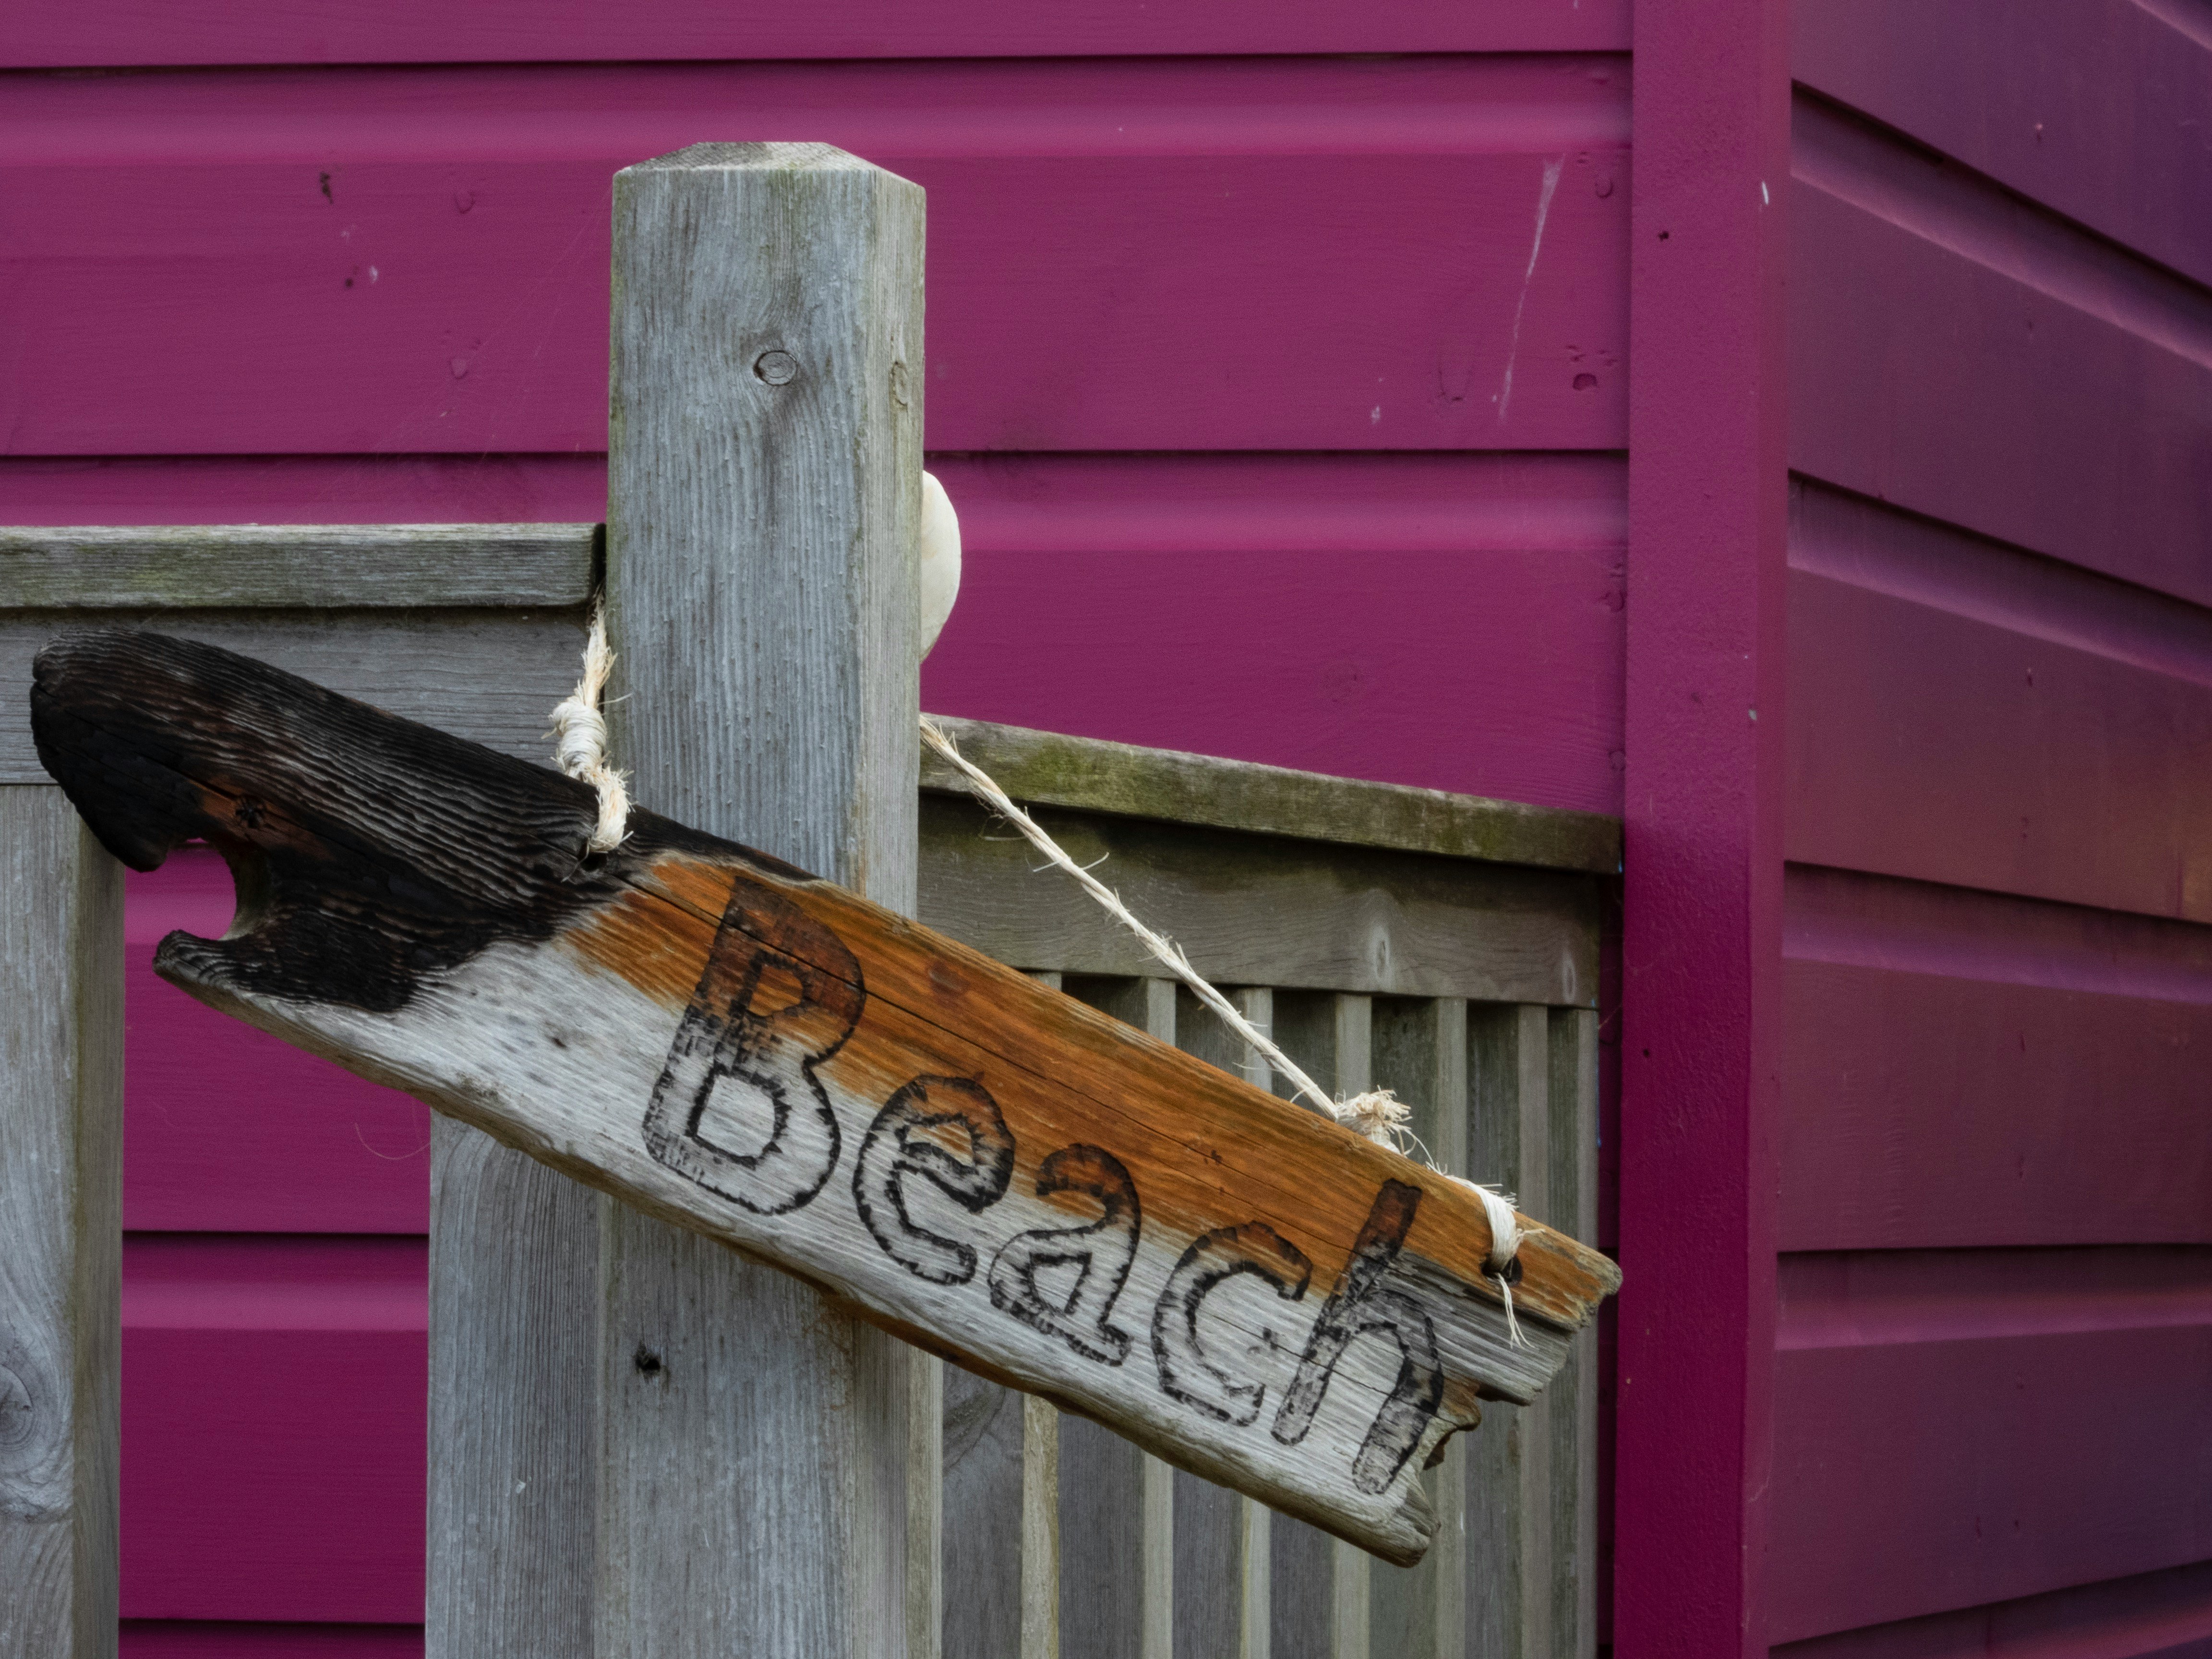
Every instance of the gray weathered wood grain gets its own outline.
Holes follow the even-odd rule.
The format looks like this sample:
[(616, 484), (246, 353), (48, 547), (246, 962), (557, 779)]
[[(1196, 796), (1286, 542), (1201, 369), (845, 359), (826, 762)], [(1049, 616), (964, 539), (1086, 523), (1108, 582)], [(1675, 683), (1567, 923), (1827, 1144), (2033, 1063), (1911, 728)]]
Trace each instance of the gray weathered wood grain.
[[(1553, 1561), (1551, 1628), (1552, 1650), (1564, 1659), (1595, 1659), (1597, 1528), (1596, 1429), (1598, 1368), (1595, 1344), (1577, 1346), (1542, 1402), (1550, 1435), (1550, 1498)], [(1599, 1014), (1592, 1009), (1550, 1010), (1549, 1127), (1543, 1220), (1593, 1243), (1598, 1237)]]
[[(1254, 984), (1397, 995), (1456, 995), (1481, 1000), (1595, 1004), (1599, 890), (1595, 878), (1117, 817), (1047, 811), (1037, 817), (1080, 863), (1105, 857), (1098, 873), (1139, 914), (1169, 929), (1201, 973), (1217, 984)], [(1054, 871), (1036, 872), (1034, 852), (969, 800), (927, 794), (921, 801), (921, 921), (1003, 961), (1075, 973), (1137, 975), (1158, 970), (1143, 947), (1073, 883)]]
[(1060, 1413), (1037, 1396), (1024, 1395), (1022, 1399), (1024, 1432), (1020, 1590), (1020, 1659), (1060, 1659)]
[[(1269, 1643), (1273, 1659), (1332, 1659), (1334, 1646), (1336, 1540), (1303, 1521), (1277, 1514), (1271, 1522), (1269, 1540), (1272, 1595)], [(1276, 989), (1273, 997), (1272, 1036), (1294, 1062), (1326, 1087), (1334, 1085), (1339, 1025), (1335, 997), (1328, 993)], [(1272, 1079), (1276, 1094), (1290, 1099), (1291, 1085), (1279, 1076)], [(1315, 1109), (1298, 1101), (1299, 1109)]]
[[(1486, 1421), (1472, 1437), (1462, 1433), (1448, 1444), (1443, 1462), (1432, 1473), (1440, 1525), (1431, 1562), (1424, 1564), (1433, 1591), (1434, 1650), (1439, 1659), (1460, 1659), (1468, 1653), (1468, 1613), (1467, 1501), (1470, 1446), (1473, 1437), (1502, 1432), (1501, 1426)], [(1446, 1171), (1479, 1181), (1490, 1178), (1474, 1166), (1470, 1154), (1468, 1008), (1463, 999), (1446, 998), (1435, 1000), (1429, 1034), (1433, 1043), (1434, 1133), (1430, 1142), (1436, 1164)]]
[[(1018, 1585), (1019, 1598), (1019, 1659), (1058, 1659), (1060, 1652), (1060, 1414), (1053, 1406), (1035, 1395), (1023, 1395), (1023, 1451)], [(1054, 990), (1063, 988), (1064, 975), (1049, 970), (1038, 970), (1031, 975)], [(947, 1641), (945, 1653), (963, 1656), (967, 1650)]]
[[(1373, 1562), (1367, 1553), (1337, 1540), (1332, 1541), (1332, 1659), (1370, 1659), (1372, 1620), (1371, 1597)], [(1373, 1086), (1372, 996), (1358, 994), (1339, 994), (1332, 1000), (1334, 1026), (1334, 1063), (1327, 1085), (1339, 1101), (1346, 1101)]]
[(1059, 1414), (1048, 1402), (946, 1366), (945, 1377), (943, 1580), (958, 1589), (943, 1601), (942, 1651), (965, 1659), (1056, 1659), (1059, 1648)]
[(111, 1659), (116, 1651), (123, 994), (122, 873), (54, 787), (0, 787), (0, 1659)]
[[(1058, 1652), (1058, 1413), (1047, 1402), (952, 1368), (945, 1368), (942, 1577), (960, 1589), (942, 1604), (942, 1650), (966, 1659), (1054, 1659)], [(1054, 989), (1061, 988), (1061, 975), (1042, 971), (1031, 976)]]
[[(1139, 1466), (1139, 1517), (1142, 1586), (1139, 1650), (1141, 1659), (1175, 1659), (1176, 1625), (1177, 1488), (1179, 1472), (1147, 1453)], [(1181, 988), (1172, 979), (1148, 978), (1140, 981), (1143, 996), (1141, 1026), (1147, 1034), (1172, 1045), (1176, 1040)]]
[[(1541, 1401), (1519, 1410), (1519, 1506), (1523, 1516), (1519, 1570), (1522, 1580), (1521, 1650), (1526, 1656), (1551, 1656), (1559, 1651), (1555, 1640), (1553, 1587), (1559, 1571), (1553, 1461), (1555, 1442), (1553, 1401)], [(1516, 1194), (1524, 1187), (1548, 1194), (1552, 1170), (1552, 1081), (1551, 1010), (1525, 1005), (1515, 1011), (1515, 1054), (1522, 1070), (1518, 1113), (1519, 1148), (1516, 1162)]]
[(1025, 1462), (1029, 1449), (1024, 1395), (951, 1366), (945, 1372), (943, 1442), (945, 1518), (942, 1557), (945, 1578), (959, 1589), (944, 1605), (943, 1651), (979, 1659), (1018, 1659), (1022, 1650)]
[[(914, 553), (921, 514), (923, 200), (920, 189), (823, 144), (705, 145), (623, 171), (616, 180), (608, 582), (616, 665), (615, 750), (641, 801), (686, 822), (785, 857), (901, 911), (914, 907), (917, 698)], [(834, 1310), (798, 1282), (617, 1206), (604, 1228), (598, 1650), (603, 1659), (761, 1654), (893, 1656), (935, 1645), (927, 1583), (910, 1583), (908, 1493), (915, 1468), (941, 1460), (941, 1420), (920, 1420), (907, 1348)]]
[[(1437, 1659), (1465, 1651), (1465, 1465), (1468, 1437), (1462, 1433), (1446, 1443), (1443, 1462), (1423, 1477), (1437, 1515), (1437, 1528), (1429, 1555), (1411, 1569), (1370, 1563), (1370, 1646), (1377, 1659)], [(1466, 1175), (1467, 1015), (1463, 1000), (1449, 999), (1376, 999), (1371, 1027), (1374, 1085), (1391, 1089), (1413, 1113), (1409, 1126), (1434, 1166), (1450, 1173)], [(1486, 1423), (1473, 1431), (1477, 1437), (1495, 1431)]]
[[(1096, 1423), (1064, 1414), (1060, 1419), (1060, 1569), (1062, 1652), (1071, 1659), (1171, 1659), (1174, 1633), (1174, 1470)], [(1140, 977), (1071, 979), (1065, 986), (1069, 994), (1165, 1042), (1176, 1041), (1177, 988), (1173, 981)]]
[(171, 612), (134, 611), (0, 613), (0, 785), (50, 782), (32, 747), (27, 710), (32, 659), (40, 647), (61, 633), (136, 624), (245, 653), (409, 719), (421, 720), (521, 758), (548, 763), (550, 708), (575, 684), (583, 632), (581, 611), (204, 611)]
[[(1161, 1608), (1161, 1594), (1172, 1595), (1172, 1574), (1164, 1587), (1159, 1577), (1159, 1541), (1146, 1453), (1101, 1425), (1063, 1413), (1060, 1419), (1060, 1650), (1066, 1659), (1152, 1659), (1146, 1642)], [(1170, 1042), (1175, 1035), (1175, 983), (1141, 978), (1074, 978), (1070, 975), (1063, 988), (1080, 1001)]]
[(575, 607), (589, 599), (599, 526), (586, 524), (389, 525), (0, 527), (0, 609), (322, 609)]
[[(1552, 1659), (1547, 1637), (1551, 1604), (1550, 1498), (1544, 1484), (1550, 1460), (1548, 1443), (1534, 1413), (1498, 1402), (1485, 1406), (1486, 1425), (1468, 1443), (1467, 1596), (1469, 1652), (1514, 1659)], [(1492, 1182), (1519, 1195), (1530, 1180), (1543, 1181), (1550, 1077), (1550, 1010), (1522, 1004), (1469, 1010), (1469, 1065), (1473, 1103), (1469, 1123), (1470, 1160), (1475, 1179)]]
[[(1300, 1520), (1276, 1515), (1268, 1529), (1272, 1599), (1268, 1645), (1273, 1659), (1364, 1659), (1369, 1607), (1363, 1556)], [(1272, 996), (1273, 1037), (1295, 1063), (1340, 1098), (1367, 1087), (1372, 1063), (1370, 1033), (1371, 1000), (1367, 996), (1276, 989)], [(1290, 1097), (1290, 1085), (1278, 1077), (1273, 1082), (1277, 1094)], [(1300, 1109), (1319, 1109), (1300, 1100)]]
[[(1236, 1659), (1272, 1659), (1272, 1510), (1248, 1498), (1242, 1502), (1239, 1517), (1239, 1626)], [(1272, 1034), (1274, 1014), (1272, 986), (1241, 988), (1231, 994), (1232, 1002), (1247, 1022), (1262, 1032)], [(1255, 1045), (1243, 1045), (1241, 1072), (1246, 1080), (1260, 1089), (1271, 1090), (1274, 1081), (1271, 1063)]]
[(455, 1119), (434, 1118), (429, 1275), (429, 1443), (425, 1652), (428, 1659), (538, 1659), (547, 1654), (589, 1654), (592, 1645), (593, 1417), (599, 1195)]
[[(993, 775), (1015, 800), (1247, 831), (1602, 874), (1616, 874), (1620, 867), (1620, 825), (1613, 817), (1308, 773), (1212, 757), (1151, 749), (947, 717), (940, 721), (970, 759)], [(935, 755), (925, 755), (921, 778), (926, 789), (964, 793), (957, 773)]]
[[(1227, 1659), (1240, 1650), (1247, 1609), (1247, 1506), (1250, 1502), (1232, 1491), (1187, 1473), (1177, 1473), (1173, 1492), (1173, 1650), (1175, 1659)], [(1176, 988), (1175, 1035), (1178, 1047), (1223, 1069), (1267, 1088), (1266, 1063), (1186, 988)], [(1249, 988), (1228, 993), (1249, 1021), (1259, 1003)]]

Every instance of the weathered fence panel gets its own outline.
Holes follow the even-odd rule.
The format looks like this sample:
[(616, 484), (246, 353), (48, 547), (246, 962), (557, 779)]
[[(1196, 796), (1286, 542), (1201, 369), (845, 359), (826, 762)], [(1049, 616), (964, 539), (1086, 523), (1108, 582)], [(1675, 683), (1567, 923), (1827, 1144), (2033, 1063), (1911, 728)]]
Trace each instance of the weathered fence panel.
[(107, 1659), (116, 1652), (123, 978), (122, 870), (94, 840), (58, 788), (0, 787), (0, 1659)]
[[(1610, 822), (962, 721), (946, 721), (969, 756), (994, 773), (1081, 860), (1109, 854), (1100, 873), (1167, 933), (1304, 1066), (1338, 1092), (1387, 1085), (1414, 1108), (1413, 1127), (1437, 1166), (1517, 1191), (1524, 1212), (1587, 1239), (1596, 1230), (1599, 881), (1619, 867), (1618, 828)], [(1059, 1417), (1058, 1616), (1038, 1597), (1011, 1606), (1052, 1543), (1022, 1527), (1023, 1476), (1039, 1466), (1035, 1419), (1053, 1428), (1051, 1409), (1030, 1401), (1026, 1460), (1015, 1467), (1011, 1426), (993, 1430), (1006, 1450), (984, 1478), (969, 1423), (1021, 1403), (977, 1381), (957, 1386), (948, 1421), (947, 1563), (990, 1559), (1008, 1610), (989, 1620), (947, 1612), (945, 1650), (988, 1659), (1092, 1655), (1135, 1659), (1577, 1659), (1595, 1654), (1595, 1353), (1589, 1334), (1534, 1407), (1498, 1404), (1423, 1477), (1442, 1518), (1428, 1559), (1402, 1571), (1180, 1471), (1152, 1492), (1142, 1455), (1085, 1421)], [(1260, 1085), (1290, 1091), (1119, 933), (925, 759), (921, 817), (921, 918)], [(1020, 1534), (1018, 1565), (1000, 1553)]]

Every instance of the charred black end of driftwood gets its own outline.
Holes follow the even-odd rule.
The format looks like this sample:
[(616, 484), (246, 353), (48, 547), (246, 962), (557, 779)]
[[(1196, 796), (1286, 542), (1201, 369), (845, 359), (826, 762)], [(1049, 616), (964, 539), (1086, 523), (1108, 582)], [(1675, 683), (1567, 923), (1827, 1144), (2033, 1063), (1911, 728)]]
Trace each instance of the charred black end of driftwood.
[(633, 815), (631, 840), (604, 860), (583, 856), (596, 805), (592, 790), (574, 780), (339, 696), (303, 679), (216, 647), (147, 632), (116, 630), (63, 635), (38, 653), (31, 696), (33, 732), (40, 758), (106, 848), (131, 868), (149, 871), (182, 842), (203, 839), (223, 853), (238, 882), (240, 909), (229, 937), (217, 942), (172, 934), (156, 958), (165, 975), (228, 992), (386, 1012), (404, 1006), (422, 977), (455, 967), (499, 939), (539, 940), (622, 890), (624, 874), (663, 850), (725, 856), (742, 850), (642, 811)]

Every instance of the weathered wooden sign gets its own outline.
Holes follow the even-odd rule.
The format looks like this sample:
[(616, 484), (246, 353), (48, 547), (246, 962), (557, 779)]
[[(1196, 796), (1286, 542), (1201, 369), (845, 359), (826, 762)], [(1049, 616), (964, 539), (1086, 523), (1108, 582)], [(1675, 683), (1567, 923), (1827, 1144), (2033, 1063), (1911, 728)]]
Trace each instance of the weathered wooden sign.
[(1515, 1296), (1525, 1346), (1510, 1340), (1483, 1209), (1470, 1190), (781, 861), (641, 811), (616, 852), (584, 854), (597, 805), (588, 787), (222, 650), (143, 632), (64, 637), (39, 655), (31, 702), (39, 756), (106, 847), (140, 871), (195, 837), (218, 847), (237, 878), (238, 917), (222, 940), (169, 934), (155, 969), (203, 1000), (472, 1124), (589, 1184), (801, 1277), (870, 1319), (963, 1365), (1103, 1422), (1166, 1460), (1252, 1495), (1401, 1565), (1422, 1556), (1435, 1523), (1417, 1474), (1487, 1399), (1531, 1400), (1620, 1275), (1596, 1251), (1529, 1222)]

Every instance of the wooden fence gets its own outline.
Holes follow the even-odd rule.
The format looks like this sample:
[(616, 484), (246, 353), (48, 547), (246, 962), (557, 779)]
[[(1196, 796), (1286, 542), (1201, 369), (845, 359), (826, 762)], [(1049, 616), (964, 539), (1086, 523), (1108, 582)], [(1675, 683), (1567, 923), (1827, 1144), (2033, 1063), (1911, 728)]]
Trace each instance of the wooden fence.
[[(542, 759), (548, 710), (573, 681), (586, 599), (606, 586), (634, 702), (617, 707), (617, 738), (648, 804), (840, 878), (1206, 1058), (1270, 1079), (1072, 888), (1048, 876), (915, 752), (910, 560), (919, 509), (921, 212), (912, 187), (813, 146), (689, 150), (617, 187), (615, 399), (609, 525), (0, 532), (0, 1659), (114, 1652), (122, 939), (120, 874), (47, 782), (29, 744), (23, 688), (36, 645), (65, 627), (137, 622), (228, 646), (511, 753)], [(1401, 1572), (1140, 1455), (1103, 1431), (962, 1376), (822, 1309), (796, 1284), (666, 1230), (442, 1120), (433, 1150), (428, 1653), (437, 1659), (776, 1652), (1213, 1659), (1239, 1656), (1587, 1655), (1593, 1650), (1595, 1342), (1589, 1338), (1537, 1407), (1499, 1407), (1426, 1476), (1449, 1523), (1422, 1566)], [(1398, 1089), (1437, 1163), (1506, 1184), (1537, 1218), (1595, 1237), (1597, 957), (1601, 885), (1620, 863), (1613, 822), (991, 727), (962, 726), (964, 744), (1086, 858), (1109, 853), (1114, 882), (1326, 1084)], [(678, 1365), (708, 1387), (663, 1387)]]
[[(1611, 821), (970, 723), (950, 722), (968, 756), (991, 771), (1083, 862), (1104, 855), (1101, 874), (1338, 1097), (1385, 1085), (1416, 1108), (1413, 1127), (1440, 1168), (1506, 1184), (1529, 1213), (1583, 1238), (1595, 1237), (1600, 877), (1618, 869), (1618, 829)], [(1570, 1659), (1595, 1653), (1596, 1350), (1586, 1339), (1534, 1407), (1498, 1406), (1426, 1475), (1443, 1525), (1428, 1559), (1401, 1571), (1141, 1453), (1103, 1429), (977, 1379), (948, 1376), (945, 1417), (944, 1654), (967, 1659)], [(924, 763), (920, 903), (922, 920), (1198, 1055), (1288, 1095), (1266, 1066), (1082, 895), (969, 799), (941, 763)]]

